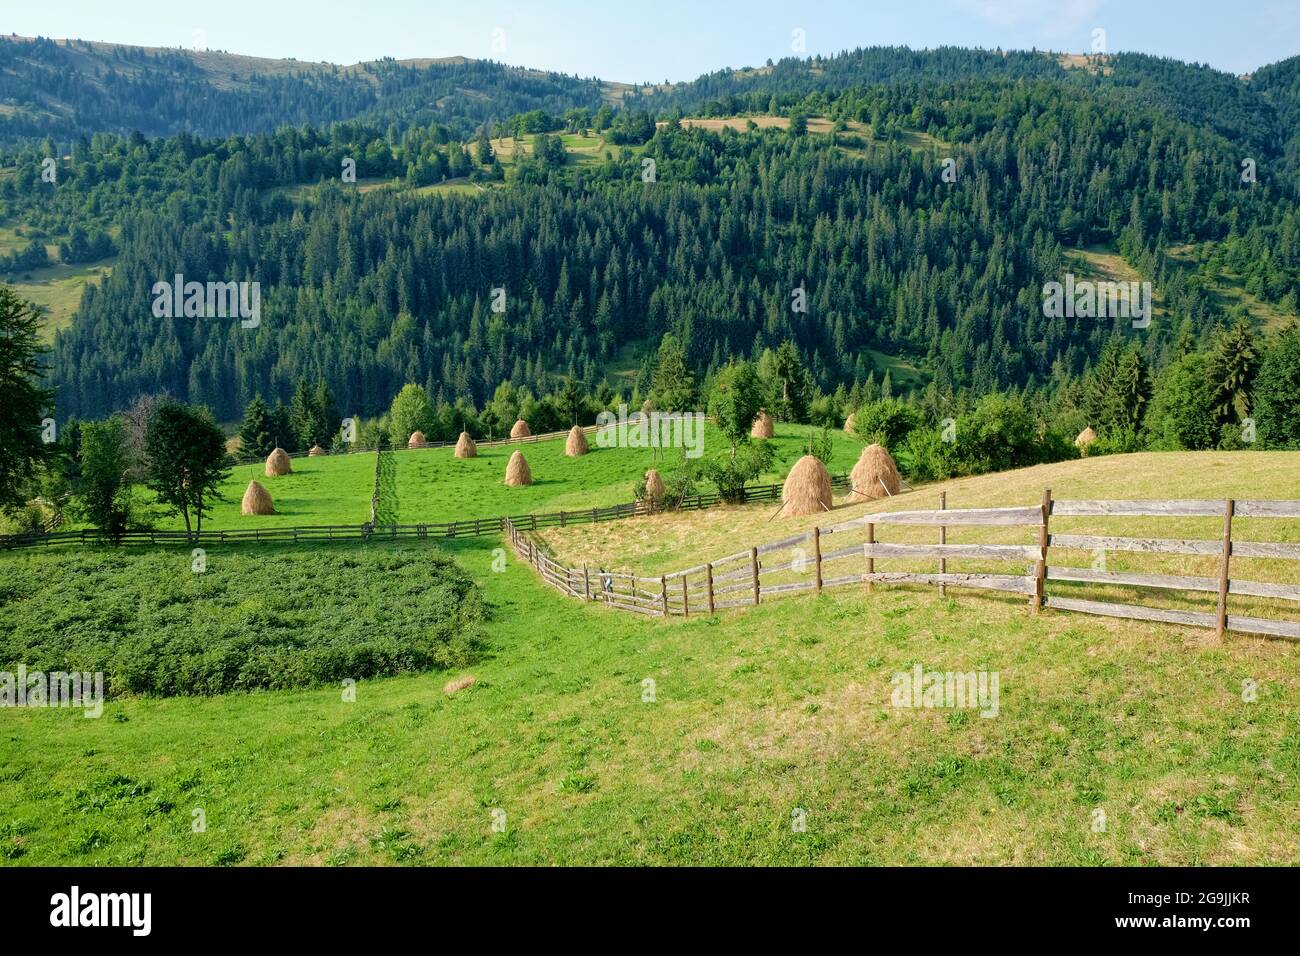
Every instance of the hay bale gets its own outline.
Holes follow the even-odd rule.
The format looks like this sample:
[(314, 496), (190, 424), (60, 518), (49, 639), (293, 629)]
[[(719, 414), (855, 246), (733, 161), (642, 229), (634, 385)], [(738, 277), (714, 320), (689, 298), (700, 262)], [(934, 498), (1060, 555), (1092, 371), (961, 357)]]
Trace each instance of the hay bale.
[(265, 515), (271, 515), (276, 513), (274, 507), (272, 498), (264, 486), (255, 480), (251, 480), (243, 496), (241, 506), (241, 513), (246, 516)]
[(464, 459), (477, 457), (477, 446), (466, 431), (462, 431), (459, 436), (454, 451), (454, 457)]
[(318, 445), (313, 445), (308, 453), (309, 457), (325, 456), (327, 451)]
[(508, 463), (504, 482), (508, 486), (515, 487), (531, 485), (533, 481), (530, 469), (521, 451), (514, 451)]
[(781, 514), (787, 517), (814, 515), (830, 510), (832, 503), (832, 487), (830, 474), (823, 463), (813, 455), (805, 455), (799, 459), (789, 472), (782, 489), (783, 506)]
[(774, 437), (774, 422), (770, 415), (764, 410), (761, 410), (755, 419), (751, 429), (751, 438), (770, 439)]
[(664, 483), (661, 477), (656, 469), (649, 469), (645, 475), (645, 489), (646, 499), (656, 504), (660, 503), (663, 499), (666, 491)]
[(569, 457), (577, 457), (585, 455), (589, 452), (588, 442), (584, 430), (576, 424), (571, 429), (566, 440), (565, 455)]
[(512, 427), (510, 434), (511, 439), (531, 437), (532, 433), (526, 421), (519, 419)]
[(465, 676), (451, 680), (443, 688), (444, 693), (450, 695), (472, 686), (476, 683), (476, 678), (472, 675), (465, 675)]
[(1097, 436), (1094, 430), (1089, 426), (1079, 433), (1074, 442), (1077, 447), (1082, 448), (1097, 440)]
[(427, 442), (426, 437), (422, 431), (418, 430), (412, 432), (408, 440), (408, 448), (420, 448), (427, 447)]
[(843, 426), (843, 431), (847, 434), (854, 435), (856, 431), (856, 414), (849, 414), (846, 419)]
[(857, 502), (888, 497), (897, 494), (901, 491), (901, 477), (896, 464), (886, 449), (877, 443), (866, 447), (851, 472), (850, 481), (852, 488), (849, 501)]
[(266, 460), (264, 472), (266, 476), (273, 477), (282, 476), (292, 473), (291, 460), (283, 448), (276, 447)]

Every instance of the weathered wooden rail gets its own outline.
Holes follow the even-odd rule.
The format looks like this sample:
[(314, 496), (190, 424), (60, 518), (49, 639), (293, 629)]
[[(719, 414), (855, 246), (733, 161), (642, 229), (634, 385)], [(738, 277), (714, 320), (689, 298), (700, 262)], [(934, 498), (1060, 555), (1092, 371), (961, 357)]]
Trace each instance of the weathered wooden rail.
[[(1233, 578), (1230, 571), (1233, 558), (1300, 560), (1300, 544), (1233, 540), (1233, 518), (1300, 519), (1300, 500), (1054, 500), (1047, 490), (1038, 506), (948, 509), (945, 494), (938, 509), (880, 512), (743, 549), (702, 564), (658, 576), (561, 564), (527, 528), (507, 518), (504, 524), (511, 546), (549, 583), (571, 596), (645, 614), (684, 615), (759, 604), (776, 596), (854, 584), (871, 591), (876, 584), (920, 584), (940, 588), (957, 587), (1024, 595), (1033, 614), (1043, 608), (1211, 628), (1221, 640), (1227, 630), (1300, 640), (1300, 621), (1230, 614), (1227, 605), (1231, 595), (1300, 602), (1300, 585)], [(1052, 517), (1221, 518), (1223, 535), (1217, 540), (1050, 533)], [(1218, 558), (1217, 577), (1101, 570), (1049, 563), (1050, 550), (1105, 550)], [(1045, 594), (1048, 581), (1216, 593), (1216, 611), (1211, 613)], [(950, 528), (1023, 528), (1033, 533), (1033, 543), (950, 543)], [(932, 526), (938, 529), (938, 543), (878, 541), (877, 530), (892, 526)], [(949, 561), (1010, 562), (1024, 572), (949, 571)], [(937, 571), (876, 570), (876, 560), (937, 560)]]
[[(375, 538), (455, 538), (496, 534), (505, 530), (508, 521), (529, 531), (614, 520), (652, 513), (656, 507), (647, 502), (638, 501), (597, 508), (464, 519), (447, 522), (407, 524), (374, 524), (379, 478), (377, 464), (376, 489), (370, 501), (371, 520), (361, 525), (325, 525), (227, 530), (206, 530), (198, 534), (178, 531), (131, 530), (111, 539), (94, 529), (36, 534), (0, 536), (0, 549), (67, 545), (89, 547), (119, 544), (153, 545), (293, 541), (309, 541), (318, 539), (363, 541)], [(722, 503), (721, 496), (714, 492), (691, 495), (671, 506), (679, 510), (707, 509)], [(744, 503), (774, 500), (780, 498), (781, 484), (769, 484), (745, 488)], [(842, 490), (847, 488), (848, 476), (836, 476), (833, 485)]]

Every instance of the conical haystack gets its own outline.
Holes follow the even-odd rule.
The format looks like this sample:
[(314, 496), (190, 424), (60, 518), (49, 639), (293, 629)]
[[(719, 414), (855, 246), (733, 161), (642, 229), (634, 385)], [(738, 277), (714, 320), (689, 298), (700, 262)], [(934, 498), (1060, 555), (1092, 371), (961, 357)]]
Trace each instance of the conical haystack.
[(510, 434), (511, 439), (530, 437), (532, 433), (526, 421), (519, 419), (512, 427)]
[(866, 447), (851, 472), (850, 481), (852, 489), (850, 496), (851, 501), (857, 502), (888, 497), (899, 493), (901, 489), (901, 477), (896, 464), (886, 449), (877, 443)]
[(283, 448), (276, 447), (266, 460), (264, 472), (266, 476), (274, 477), (286, 475), (292, 473), (291, 460)]
[(308, 457), (316, 457), (325, 455), (326, 453), (325, 449), (318, 445), (313, 445), (308, 453)]
[(565, 455), (569, 457), (575, 457), (586, 455), (589, 450), (588, 442), (584, 431), (580, 426), (575, 424), (571, 429), (566, 440)]
[(408, 440), (408, 448), (421, 448), (427, 446), (427, 439), (422, 431), (417, 430), (412, 432)]
[(843, 431), (847, 434), (854, 435), (856, 428), (856, 414), (849, 414), (846, 419), (843, 426)]
[(246, 516), (265, 515), (273, 515), (275, 511), (272, 498), (264, 486), (255, 480), (251, 480), (242, 498), (241, 513)]
[(657, 504), (664, 498), (665, 492), (665, 486), (661, 477), (656, 469), (649, 469), (645, 475), (645, 491), (646, 499)]
[(1083, 448), (1097, 439), (1095, 431), (1089, 426), (1079, 433), (1074, 442), (1077, 447)]
[(774, 437), (774, 422), (770, 415), (765, 411), (760, 411), (758, 415), (755, 419), (751, 431), (751, 438), (769, 439)]
[(505, 475), (505, 485), (515, 487), (531, 485), (533, 481), (530, 469), (522, 453), (516, 450), (510, 458)]
[(813, 455), (805, 455), (798, 460), (789, 473), (782, 490), (783, 507), (781, 514), (787, 517), (814, 515), (830, 510), (832, 503), (832, 486), (830, 474), (823, 463)]
[(454, 451), (454, 457), (464, 459), (477, 457), (477, 446), (466, 431), (462, 431), (459, 436)]

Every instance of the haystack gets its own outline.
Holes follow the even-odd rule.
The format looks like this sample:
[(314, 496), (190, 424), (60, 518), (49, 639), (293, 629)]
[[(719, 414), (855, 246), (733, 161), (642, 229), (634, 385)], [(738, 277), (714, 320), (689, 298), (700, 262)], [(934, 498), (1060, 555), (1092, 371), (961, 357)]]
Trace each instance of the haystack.
[(308, 457), (316, 457), (325, 455), (326, 453), (325, 449), (318, 445), (313, 445), (308, 452)]
[(505, 485), (515, 487), (531, 485), (533, 481), (530, 469), (522, 453), (515, 450), (508, 463), (505, 479)]
[(1074, 442), (1077, 447), (1083, 448), (1097, 439), (1095, 431), (1089, 426), (1079, 433)]
[(832, 486), (830, 474), (823, 463), (814, 455), (805, 455), (799, 459), (790, 471), (782, 490), (782, 515), (788, 517), (815, 515), (831, 509), (832, 501)]
[(755, 419), (751, 429), (751, 438), (769, 439), (774, 437), (774, 420), (764, 411), (760, 411), (758, 415)]
[(241, 514), (247, 516), (276, 514), (272, 498), (264, 486), (252, 479), (249, 484), (242, 498)]
[(511, 439), (530, 437), (532, 433), (526, 421), (519, 419), (513, 426), (510, 433)]
[(266, 460), (264, 472), (266, 476), (274, 477), (286, 475), (292, 473), (291, 461), (287, 453), (283, 448), (276, 447)]
[(665, 494), (665, 486), (661, 477), (656, 469), (649, 469), (645, 475), (645, 494), (647, 499), (656, 504), (662, 501)]
[(866, 447), (851, 472), (850, 481), (852, 489), (850, 496), (850, 501), (857, 502), (888, 497), (899, 493), (901, 489), (901, 477), (895, 462), (886, 449), (877, 443)]
[(454, 451), (454, 457), (464, 459), (477, 457), (477, 446), (466, 431), (462, 431), (459, 436)]
[(847, 434), (854, 435), (856, 428), (856, 414), (849, 414), (846, 419), (843, 426), (843, 431)]
[(445, 684), (443, 689), (444, 693), (450, 695), (475, 685), (477, 678), (473, 675), (465, 675), (454, 679)]
[(408, 448), (421, 448), (427, 446), (427, 441), (423, 432), (419, 430), (412, 432), (408, 440)]
[(566, 440), (565, 455), (569, 457), (575, 457), (586, 455), (589, 450), (588, 442), (584, 431), (580, 426), (575, 424), (571, 429)]

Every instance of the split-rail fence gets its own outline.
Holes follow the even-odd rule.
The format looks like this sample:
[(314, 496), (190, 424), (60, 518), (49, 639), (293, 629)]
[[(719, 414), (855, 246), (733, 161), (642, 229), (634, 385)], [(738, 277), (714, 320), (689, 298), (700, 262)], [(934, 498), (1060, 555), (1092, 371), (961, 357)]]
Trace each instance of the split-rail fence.
[[(1211, 628), (1221, 640), (1226, 630), (1300, 640), (1300, 621), (1228, 613), (1228, 596), (1236, 595), (1300, 603), (1300, 585), (1234, 578), (1232, 559), (1259, 558), (1300, 561), (1300, 544), (1234, 539), (1233, 518), (1300, 519), (1299, 500), (1053, 500), (1050, 490), (1033, 506), (947, 509), (946, 495), (941, 495), (939, 509), (876, 512), (740, 550), (705, 563), (657, 576), (587, 565), (572, 567), (558, 561), (529, 525), (508, 518), (503, 523), (512, 549), (552, 586), (576, 598), (646, 615), (690, 615), (758, 604), (778, 596), (850, 585), (872, 590), (875, 585), (908, 584), (988, 590), (1024, 596), (1031, 614), (1042, 608)], [(1220, 518), (1222, 535), (1214, 539), (1182, 539), (1051, 533), (1052, 518), (1079, 517)], [(1115, 571), (1051, 563), (1052, 551), (1109, 551), (1198, 556), (1214, 560), (1218, 574), (1210, 576)], [(1216, 596), (1214, 613), (1046, 594), (1048, 581), (1209, 593)], [(955, 543), (947, 540), (950, 528), (1022, 528), (1029, 539), (1021, 543)], [(936, 543), (880, 541), (879, 530), (896, 526), (929, 526), (938, 530)], [(876, 561), (934, 560), (934, 571), (879, 570)], [(1002, 572), (949, 570), (948, 561), (1012, 564), (1015, 569)]]

